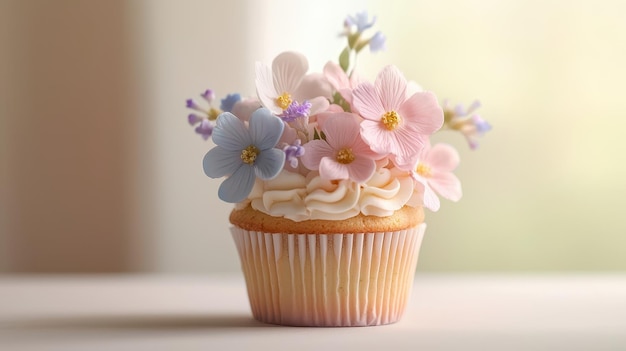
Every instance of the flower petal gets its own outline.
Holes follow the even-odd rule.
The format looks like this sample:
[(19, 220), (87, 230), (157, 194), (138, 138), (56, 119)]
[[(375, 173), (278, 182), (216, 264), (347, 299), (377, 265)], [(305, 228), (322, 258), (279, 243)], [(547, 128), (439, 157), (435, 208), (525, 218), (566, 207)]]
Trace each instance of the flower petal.
[(380, 154), (373, 151), (368, 144), (364, 142), (360, 135), (359, 136), (352, 145), (352, 150), (355, 155), (362, 156), (375, 160), (385, 157)]
[(327, 157), (335, 157), (335, 152), (332, 148), (326, 141), (322, 140), (312, 140), (307, 143), (303, 145), (305, 151), (304, 155), (299, 159), (305, 167), (310, 170), (314, 171), (319, 169), (320, 163), (322, 158)]
[(376, 165), (375, 161), (366, 157), (362, 157), (359, 155), (357, 155), (354, 161), (348, 165), (348, 170), (350, 179), (358, 183), (364, 183), (370, 179), (374, 173), (376, 169)]
[(438, 171), (442, 171), (446, 172), (454, 170), (458, 165), (460, 161), (459, 155), (456, 149), (450, 145), (446, 144), (439, 143), (435, 145), (428, 151), (425, 162), (431, 167)]
[(427, 208), (434, 212), (438, 211), (440, 207), (440, 201), (436, 194), (424, 180), (418, 179), (416, 183), (419, 187), (423, 188), (423, 205)]
[(329, 109), (330, 105), (329, 101), (324, 97), (317, 97), (312, 99), (308, 100), (309, 103), (311, 103), (310, 115), (312, 116), (326, 111)]
[(409, 81), (407, 85), (406, 96), (407, 99), (411, 97), (414, 94), (419, 92), (423, 92), (424, 90), (419, 84), (414, 81)]
[(359, 124), (356, 120), (354, 114), (343, 112), (332, 114), (324, 123), (323, 130), (326, 136), (326, 140), (331, 147), (337, 151), (340, 149), (350, 147), (354, 144), (356, 139), (359, 138)]
[(261, 108), (254, 112), (250, 118), (249, 127), (252, 145), (253, 144), (261, 150), (266, 150), (274, 147), (282, 135), (284, 128), (284, 123), (280, 118), (273, 115), (269, 109)]
[(424, 135), (429, 135), (440, 129), (443, 124), (443, 111), (440, 105), (438, 104), (436, 96), (430, 92), (419, 92), (414, 94), (401, 105), (397, 112), (405, 119), (406, 125)]
[(226, 112), (219, 115), (217, 119), (216, 125), (213, 130), (212, 139), (214, 143), (228, 150), (241, 152), (246, 147), (251, 144), (251, 140), (250, 135), (243, 122), (231, 113)]
[(370, 147), (373, 151), (379, 154), (386, 155), (395, 151), (396, 147), (395, 139), (391, 135), (392, 133), (382, 127), (379, 121), (363, 120), (360, 124), (362, 138)]
[(300, 102), (311, 99), (317, 97), (324, 97), (328, 99), (332, 99), (332, 86), (324, 76), (320, 73), (312, 73), (305, 76), (300, 83), (299, 87), (293, 92), (293, 98)]
[(249, 121), (250, 118), (253, 112), (262, 107), (261, 102), (255, 98), (251, 98), (249, 99), (245, 99), (238, 102), (234, 105), (231, 112), (240, 119), (244, 121)]
[(330, 61), (324, 66), (323, 71), (326, 78), (333, 87), (337, 90), (344, 88), (349, 88), (351, 87), (349, 79), (347, 75), (339, 65), (332, 61)]
[(345, 101), (350, 105), (352, 105), (353, 97), (353, 90), (349, 88), (342, 88), (337, 90), (339, 93)]
[(257, 176), (262, 179), (265, 180), (273, 179), (275, 177), (279, 174), (283, 167), (285, 162), (285, 153), (281, 150), (273, 148), (272, 149), (262, 150), (258, 155), (254, 164), (254, 168)]
[(381, 103), (385, 112), (393, 110), (397, 111), (404, 101), (406, 97), (406, 91), (407, 83), (405, 78), (397, 67), (391, 65), (385, 67), (377, 76), (375, 83), (376, 90), (380, 96)]
[(274, 80), (271, 69), (267, 66), (257, 61), (255, 71), (255, 84), (258, 97), (263, 106), (271, 110), (273, 113), (278, 114), (282, 112), (282, 109), (277, 105), (275, 100), (282, 92), (279, 94), (274, 86)]
[(424, 136), (417, 133), (409, 128), (399, 128), (393, 132), (395, 132), (396, 138), (398, 143), (398, 147), (400, 151), (396, 153), (397, 155), (408, 156), (417, 156), (423, 148), (424, 142)]
[(308, 69), (308, 62), (305, 56), (296, 52), (283, 52), (274, 59), (272, 65), (273, 83), (277, 95), (287, 92), (293, 95), (300, 84)]
[(221, 184), (218, 191), (218, 195), (221, 200), (231, 203), (235, 203), (243, 201), (250, 193), (255, 182), (255, 173), (252, 166), (247, 165), (243, 165)]
[(443, 197), (447, 199), (455, 202), (460, 200), (462, 196), (462, 190), (460, 181), (453, 173), (447, 172), (439, 172), (433, 174), (428, 180), (429, 184), (433, 189), (436, 192)]
[(203, 167), (205, 174), (211, 178), (219, 178), (224, 176), (233, 174), (243, 163), (240, 156), (242, 151), (234, 151), (225, 149), (219, 146), (216, 146), (207, 152), (203, 159)]
[(368, 82), (363, 82), (356, 87), (353, 91), (353, 105), (361, 116), (366, 119), (379, 122), (382, 116), (385, 112), (383, 105), (374, 85)]
[(419, 159), (418, 155), (411, 155), (407, 156), (394, 156), (392, 159), (393, 164), (400, 169), (406, 171), (411, 171), (415, 169)]
[(346, 179), (350, 179), (350, 175), (348, 170), (348, 166), (335, 161), (334, 158), (329, 157), (325, 157), (321, 160), (319, 169), (320, 175), (323, 179), (333, 180)]

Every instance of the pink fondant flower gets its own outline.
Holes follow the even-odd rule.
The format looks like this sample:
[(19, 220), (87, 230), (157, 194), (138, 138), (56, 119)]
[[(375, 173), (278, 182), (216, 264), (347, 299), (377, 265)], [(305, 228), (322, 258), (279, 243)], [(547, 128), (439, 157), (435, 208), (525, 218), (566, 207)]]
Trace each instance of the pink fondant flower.
[(273, 60), (271, 68), (261, 63), (256, 64), (256, 87), (258, 96), (262, 104), (276, 115), (280, 115), (285, 111), (295, 102), (301, 104), (307, 101), (311, 104), (310, 116), (323, 111), (330, 105), (328, 100), (331, 96), (331, 87), (327, 80), (320, 74), (306, 74), (308, 70), (308, 61), (302, 54), (294, 52), (285, 52), (280, 54)]
[(352, 92), (362, 81), (357, 73), (353, 71), (349, 78), (347, 74), (337, 63), (330, 61), (324, 67), (324, 74), (326, 78), (334, 88), (348, 104), (352, 105)]
[(367, 82), (361, 83), (353, 92), (353, 105), (365, 120), (361, 124), (361, 135), (374, 152), (385, 155), (391, 155), (396, 166), (404, 170), (410, 170), (423, 146), (425, 138), (440, 128), (443, 123), (443, 112), (437, 101), (435, 95), (429, 92), (417, 92), (407, 97), (407, 82), (401, 72), (394, 66), (387, 66), (378, 75), (374, 84)]
[(427, 143), (420, 156), (418, 164), (412, 174), (417, 183), (423, 187), (424, 206), (433, 211), (437, 211), (440, 206), (440, 201), (436, 194), (455, 202), (461, 199), (462, 193), (461, 185), (459, 180), (452, 172), (459, 165), (459, 154), (452, 146), (445, 144), (437, 144), (432, 147)]
[(359, 124), (354, 114), (343, 112), (338, 112), (326, 119), (322, 131), (326, 140), (319, 139), (310, 141), (304, 145), (305, 153), (300, 159), (307, 169), (319, 170), (321, 178), (332, 180), (350, 179), (358, 183), (362, 183), (368, 180), (375, 171), (376, 165), (374, 160), (377, 156), (361, 138), (359, 132)]

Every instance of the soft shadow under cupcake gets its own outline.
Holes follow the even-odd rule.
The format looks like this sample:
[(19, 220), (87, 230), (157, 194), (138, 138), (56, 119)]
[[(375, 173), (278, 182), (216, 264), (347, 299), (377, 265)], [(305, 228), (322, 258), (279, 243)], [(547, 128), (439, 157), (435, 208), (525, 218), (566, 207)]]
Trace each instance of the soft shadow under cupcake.
[(226, 329), (273, 328), (277, 326), (259, 322), (247, 314), (228, 314), (206, 315), (195, 314), (191, 315), (179, 314), (143, 315), (103, 315), (83, 316), (49, 317), (17, 320), (0, 324), (0, 330), (74, 330), (164, 330), (202, 330), (222, 332)]

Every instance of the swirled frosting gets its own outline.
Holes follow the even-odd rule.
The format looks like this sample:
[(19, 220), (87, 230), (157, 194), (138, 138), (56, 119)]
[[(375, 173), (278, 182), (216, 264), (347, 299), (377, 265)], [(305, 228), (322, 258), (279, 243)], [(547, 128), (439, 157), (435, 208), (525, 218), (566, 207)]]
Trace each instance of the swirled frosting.
[(242, 208), (250, 204), (252, 208), (274, 217), (283, 217), (297, 222), (310, 219), (341, 220), (353, 217), (359, 214), (378, 216), (389, 216), (406, 205), (415, 207), (421, 203), (420, 194), (415, 188), (413, 180), (409, 173), (383, 167), (378, 169), (372, 177), (363, 185), (350, 180), (331, 181), (321, 178), (318, 172), (310, 172), (307, 176), (284, 170), (274, 179), (267, 181), (257, 180), (254, 187), (247, 200), (238, 204), (236, 208)]

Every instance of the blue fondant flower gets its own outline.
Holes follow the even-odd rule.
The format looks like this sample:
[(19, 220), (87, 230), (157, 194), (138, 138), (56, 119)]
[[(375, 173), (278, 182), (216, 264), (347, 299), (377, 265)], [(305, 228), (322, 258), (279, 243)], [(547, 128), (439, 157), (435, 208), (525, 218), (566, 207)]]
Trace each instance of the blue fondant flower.
[(375, 33), (375, 35), (369, 40), (369, 44), (370, 50), (373, 53), (378, 51), (382, 51), (386, 50), (386, 38), (384, 34), (379, 31)]
[(237, 102), (241, 101), (241, 97), (239, 93), (235, 93), (233, 94), (229, 94), (223, 99), (221, 101), (220, 109), (225, 112), (232, 112), (234, 106)]
[(361, 33), (370, 28), (375, 24), (376, 20), (376, 16), (374, 16), (370, 22), (368, 13), (365, 11), (357, 13), (355, 16), (348, 16), (344, 22), (348, 25), (357, 26), (357, 33)]
[(249, 129), (245, 126), (244, 122), (232, 114), (227, 112), (221, 114), (213, 131), (212, 140), (217, 145), (206, 154), (203, 161), (204, 172), (211, 178), (228, 177), (221, 185), (218, 192), (219, 198), (227, 202), (234, 203), (243, 201), (252, 190), (256, 177), (266, 180), (276, 177), (283, 167), (285, 162), (285, 153), (275, 147), (282, 134), (284, 127), (282, 120), (274, 115), (267, 108), (260, 108), (253, 113), (249, 122)]

